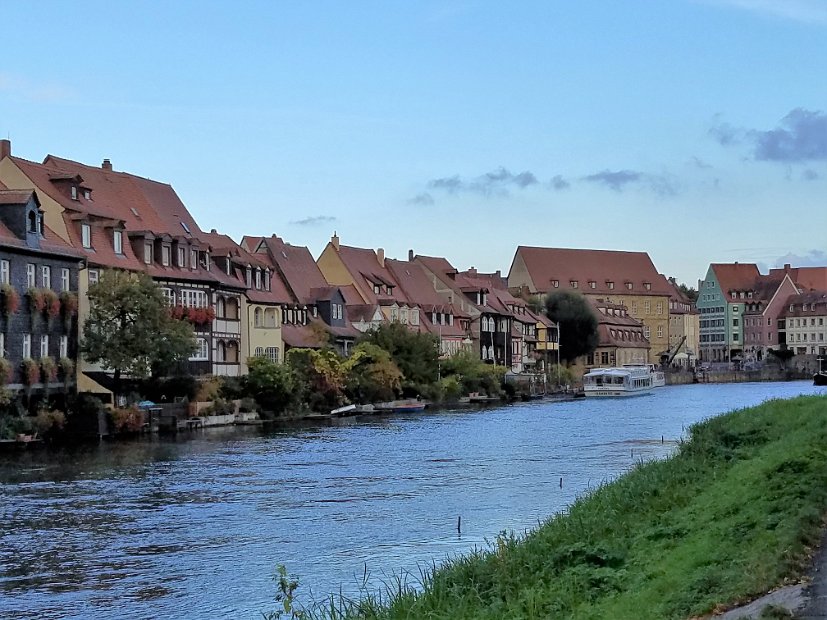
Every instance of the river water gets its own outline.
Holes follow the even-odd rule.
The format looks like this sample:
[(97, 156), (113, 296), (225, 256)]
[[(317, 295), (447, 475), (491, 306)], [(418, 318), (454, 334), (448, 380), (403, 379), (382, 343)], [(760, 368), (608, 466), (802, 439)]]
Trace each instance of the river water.
[(0, 618), (255, 618), (275, 608), (272, 576), (278, 563), (300, 577), (299, 600), (306, 602), (336, 592), (355, 595), (367, 572), (368, 587), (374, 590), (402, 570), (418, 576), (419, 568), (483, 545), (504, 530), (521, 533), (568, 506), (582, 492), (625, 471), (638, 460), (668, 456), (690, 424), (715, 414), (777, 398), (827, 392), (806, 382), (671, 386), (636, 399), (528, 403), (486, 410), (468, 410), (343, 420), (333, 425), (297, 427), (264, 432), (258, 429), (208, 430), (179, 440), (151, 439), (0, 457)]

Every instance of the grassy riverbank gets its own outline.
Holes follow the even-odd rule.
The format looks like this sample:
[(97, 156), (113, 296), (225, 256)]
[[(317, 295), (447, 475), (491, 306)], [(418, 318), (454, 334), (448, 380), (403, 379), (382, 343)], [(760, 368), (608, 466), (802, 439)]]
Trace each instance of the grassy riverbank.
[[(827, 398), (802, 397), (726, 414), (693, 427), (691, 440), (681, 445), (674, 458), (640, 465), (624, 476), (577, 501), (565, 515), (557, 516), (521, 540), (501, 535), (491, 549), (455, 559), (426, 577), (421, 591), (400, 589), (382, 601), (370, 598), (343, 606), (332, 617), (363, 618), (593, 618), (642, 619), (686, 618), (760, 594), (805, 569), (808, 546), (817, 540), (827, 500)], [(330, 610), (312, 614), (331, 618)]]

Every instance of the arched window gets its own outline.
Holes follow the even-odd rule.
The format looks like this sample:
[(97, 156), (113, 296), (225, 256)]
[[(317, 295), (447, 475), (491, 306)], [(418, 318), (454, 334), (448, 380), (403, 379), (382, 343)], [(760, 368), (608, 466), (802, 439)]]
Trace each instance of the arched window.
[(234, 298), (229, 298), (226, 302), (226, 311), (225, 315), (226, 319), (233, 320), (238, 320), (239, 316), (239, 310), (238, 301)]
[(254, 314), (254, 323), (255, 327), (263, 327), (263, 312), (260, 307), (256, 307)]
[(227, 341), (225, 349), (225, 361), (229, 363), (238, 363), (239, 350), (238, 343), (235, 341)]
[(226, 318), (226, 306), (224, 297), (219, 296), (217, 300), (217, 309), (216, 313), (219, 318)]
[(227, 349), (226, 351), (226, 346), (223, 340), (219, 340), (217, 343), (216, 360), (218, 362), (224, 362), (226, 359)]

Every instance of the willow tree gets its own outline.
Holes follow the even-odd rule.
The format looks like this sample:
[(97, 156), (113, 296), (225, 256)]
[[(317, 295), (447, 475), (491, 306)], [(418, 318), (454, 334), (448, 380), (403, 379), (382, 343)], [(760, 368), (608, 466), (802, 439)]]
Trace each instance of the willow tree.
[(114, 270), (103, 272), (98, 282), (89, 288), (90, 313), (84, 324), (81, 351), (87, 361), (98, 364), (113, 372), (115, 404), (119, 396), (122, 377), (145, 378), (156, 367), (168, 367), (187, 358), (194, 352), (196, 345), (192, 326), (187, 322), (172, 317), (159, 287), (147, 275)]

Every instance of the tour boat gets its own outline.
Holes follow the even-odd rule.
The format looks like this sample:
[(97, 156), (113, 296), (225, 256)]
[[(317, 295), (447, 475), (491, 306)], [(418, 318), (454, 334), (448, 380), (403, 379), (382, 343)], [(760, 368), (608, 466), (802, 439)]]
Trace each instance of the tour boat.
[(616, 368), (599, 368), (593, 369), (583, 376), (584, 393), (586, 397), (616, 397), (642, 395), (653, 389), (653, 376), (650, 370), (645, 365)]
[(622, 368), (647, 368), (652, 375), (652, 387), (663, 387), (666, 385), (665, 374), (657, 369), (656, 365), (651, 363), (636, 363), (632, 364), (623, 364)]

